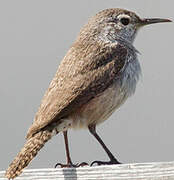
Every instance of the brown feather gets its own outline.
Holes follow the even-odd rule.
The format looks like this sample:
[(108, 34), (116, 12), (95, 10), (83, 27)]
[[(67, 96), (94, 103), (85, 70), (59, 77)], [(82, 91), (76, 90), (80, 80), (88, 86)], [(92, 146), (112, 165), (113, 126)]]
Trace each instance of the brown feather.
[[(123, 46), (119, 45), (112, 47), (104, 46), (102, 47), (98, 44), (89, 44), (88, 51), (82, 46), (82, 47), (78, 44), (74, 44), (65, 57), (62, 62), (60, 66), (43, 99), (34, 121), (28, 132), (27, 137), (28, 138), (30, 137), (41, 129), (47, 126), (51, 123), (55, 122), (75, 111), (77, 108), (86, 103), (96, 96), (98, 94), (102, 92), (111, 85), (121, 69), (123, 68), (127, 54), (127, 50)], [(91, 55), (89, 52), (92, 48), (93, 53)], [(80, 52), (78, 51), (86, 51), (86, 53)], [(82, 55), (83, 57), (79, 56)]]

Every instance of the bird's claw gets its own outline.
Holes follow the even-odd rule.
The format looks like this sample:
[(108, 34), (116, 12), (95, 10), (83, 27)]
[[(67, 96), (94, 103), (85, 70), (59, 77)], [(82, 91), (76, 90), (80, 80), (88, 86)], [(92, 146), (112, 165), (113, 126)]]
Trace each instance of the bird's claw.
[(94, 161), (89, 165), (92, 166), (95, 164), (100, 165), (98, 166), (103, 165), (108, 165), (119, 164), (123, 164), (121, 163), (116, 160), (112, 160), (110, 161)]
[(56, 169), (59, 165), (61, 168), (76, 168), (86, 166), (89, 164), (85, 162), (81, 162), (83, 163), (78, 163), (76, 164), (70, 163), (67, 164), (57, 163), (55, 166)]
[(78, 164), (80, 163), (76, 164), (77, 166), (78, 167), (89, 166), (89, 164), (85, 162), (81, 162), (83, 163)]

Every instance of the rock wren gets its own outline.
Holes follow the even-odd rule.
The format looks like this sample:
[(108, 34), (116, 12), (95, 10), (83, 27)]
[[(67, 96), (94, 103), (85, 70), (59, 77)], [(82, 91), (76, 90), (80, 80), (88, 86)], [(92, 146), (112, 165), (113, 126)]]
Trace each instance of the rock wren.
[(10, 179), (13, 179), (21, 173), (23, 168), (27, 166), (31, 160), (35, 157), (38, 152), (51, 137), (63, 131), (66, 146), (67, 164), (64, 165), (59, 163), (60, 167), (76, 167), (87, 164), (85, 162), (75, 166), (71, 161), (68, 144), (67, 131), (70, 128), (88, 128), (91, 134), (94, 136), (104, 149), (109, 157), (110, 162), (95, 161), (92, 163), (103, 164), (118, 164), (119, 162), (112, 154), (96, 132), (96, 126), (104, 121), (117, 109), (125, 102), (127, 98), (134, 94), (141, 70), (137, 55), (137, 51), (133, 45), (133, 42), (138, 31), (142, 26), (154, 23), (167, 22), (171, 21), (167, 19), (140, 19), (135, 13), (122, 9), (113, 8), (104, 10), (89, 19), (88, 23), (82, 28), (77, 38), (63, 59), (49, 87), (44, 96), (33, 123), (28, 131), (25, 145), (10, 165), (6, 172), (5, 176)]

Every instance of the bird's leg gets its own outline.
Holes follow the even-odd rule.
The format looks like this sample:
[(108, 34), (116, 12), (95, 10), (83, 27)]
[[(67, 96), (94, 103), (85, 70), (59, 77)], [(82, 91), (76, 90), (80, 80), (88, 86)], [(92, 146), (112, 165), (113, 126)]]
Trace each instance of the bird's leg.
[(67, 165), (73, 165), (72, 161), (71, 160), (69, 149), (68, 140), (67, 131), (65, 131), (63, 132), (64, 136), (65, 146), (67, 161)]
[(64, 131), (63, 133), (64, 137), (65, 147), (66, 152), (67, 164), (63, 164), (59, 163), (56, 164), (55, 167), (60, 166), (62, 167), (60, 168), (67, 167), (74, 167), (76, 166), (72, 163), (69, 150), (68, 140), (67, 131)]
[(67, 160), (67, 164), (63, 164), (59, 163), (56, 164), (55, 167), (60, 166), (61, 168), (68, 167), (78, 167), (88, 165), (87, 163), (83, 162), (79, 164), (73, 164), (71, 160), (69, 148), (68, 141), (67, 131), (64, 131), (63, 134), (64, 135), (65, 147)]
[(96, 164), (101, 165), (117, 164), (121, 164), (113, 155), (110, 151), (106, 146), (102, 140), (99, 136), (96, 131), (96, 126), (94, 125), (90, 125), (92, 126), (88, 126), (88, 128), (90, 132), (97, 140), (101, 145), (107, 154), (110, 160), (109, 162), (99, 161), (95, 161), (91, 163), (91, 166), (96, 163)]

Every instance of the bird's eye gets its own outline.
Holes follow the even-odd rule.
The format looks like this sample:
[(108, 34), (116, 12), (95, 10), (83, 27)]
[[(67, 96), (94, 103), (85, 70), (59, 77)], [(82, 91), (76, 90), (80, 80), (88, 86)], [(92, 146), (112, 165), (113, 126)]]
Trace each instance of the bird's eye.
[(124, 17), (120, 19), (120, 21), (124, 26), (125, 24), (125, 26), (129, 24), (130, 20), (131, 19), (127, 18)]

